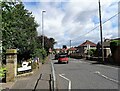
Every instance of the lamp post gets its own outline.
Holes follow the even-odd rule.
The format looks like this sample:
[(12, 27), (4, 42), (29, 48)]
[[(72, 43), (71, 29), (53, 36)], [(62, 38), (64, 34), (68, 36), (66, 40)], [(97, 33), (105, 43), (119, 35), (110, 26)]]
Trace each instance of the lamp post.
[(44, 19), (43, 21), (44, 17), (44, 13), (47, 12), (43, 10), (42, 13), (42, 47), (44, 50)]

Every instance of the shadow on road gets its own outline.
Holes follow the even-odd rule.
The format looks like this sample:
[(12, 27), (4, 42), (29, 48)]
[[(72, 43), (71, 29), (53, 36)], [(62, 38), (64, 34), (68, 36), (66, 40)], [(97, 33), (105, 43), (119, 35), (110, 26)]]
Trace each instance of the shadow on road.
[(103, 65), (112, 66), (120, 68), (120, 64), (107, 62), (101, 62), (95, 61), (90, 64), (92, 65), (97, 65), (102, 64)]
[(60, 62), (62, 63), (56, 62), (53, 63), (56, 64), (67, 64), (64, 62)]
[(95, 64), (105, 64), (102, 62), (92, 62), (94, 63), (90, 63), (94, 65)]

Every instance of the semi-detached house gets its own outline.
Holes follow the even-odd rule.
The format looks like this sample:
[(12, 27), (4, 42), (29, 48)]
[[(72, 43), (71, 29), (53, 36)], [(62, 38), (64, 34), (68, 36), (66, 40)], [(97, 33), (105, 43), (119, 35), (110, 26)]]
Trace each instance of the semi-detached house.
[(96, 46), (98, 46), (94, 43), (88, 40), (86, 40), (86, 41), (78, 46), (78, 49), (79, 53), (85, 55), (83, 54), (87, 54), (87, 51), (91, 49), (96, 49)]

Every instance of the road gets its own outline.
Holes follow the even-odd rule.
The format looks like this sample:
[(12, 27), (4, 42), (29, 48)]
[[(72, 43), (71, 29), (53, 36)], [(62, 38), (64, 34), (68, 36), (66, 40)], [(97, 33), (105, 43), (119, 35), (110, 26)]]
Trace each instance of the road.
[(87, 60), (77, 59), (79, 60), (74, 59), (70, 59), (69, 63), (68, 64), (62, 63), (63, 64), (58, 64), (57, 60), (52, 60), (54, 64), (55, 74), (56, 72), (57, 88), (60, 89), (118, 89), (118, 83), (119, 85), (118, 80), (119, 80), (118, 77), (118, 69), (119, 68), (110, 66), (99, 64), (97, 64), (93, 62), (85, 61)]
[[(56, 86), (58, 90), (61, 89), (96, 89), (118, 89), (119, 85), (118, 78), (118, 70), (120, 70), (116, 67), (105, 65), (100, 64), (96, 64), (95, 62), (83, 60), (84, 59), (69, 59), (69, 63), (67, 64), (64, 63), (58, 64), (57, 60), (52, 60), (55, 71), (56, 82)], [(28, 89), (29, 91), (43, 89), (50, 89), (50, 83), (51, 65), (50, 61), (49, 61), (41, 67), (35, 74), (29, 77), (22, 78), (18, 80), (12, 88), (13, 89)], [(53, 57), (50, 58), (53, 59)]]

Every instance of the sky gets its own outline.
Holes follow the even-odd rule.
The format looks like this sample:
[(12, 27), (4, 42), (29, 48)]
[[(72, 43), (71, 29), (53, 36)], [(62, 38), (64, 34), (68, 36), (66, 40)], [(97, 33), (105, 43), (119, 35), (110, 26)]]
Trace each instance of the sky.
[[(43, 23), (44, 27), (43, 32), (44, 30), (44, 35), (50, 38), (50, 37), (54, 38), (57, 43), (56, 43), (54, 47), (57, 48), (62, 48), (62, 45), (67, 45), (69, 48), (70, 44), (70, 39), (71, 41), (71, 46), (76, 47), (74, 46), (79, 46), (79, 45), (87, 40), (89, 40), (97, 44), (99, 41), (100, 43), (100, 38), (99, 19), (98, 4), (98, 0), (22, 0), (24, 5), (25, 5), (25, 8), (31, 12), (35, 18), (35, 20), (39, 25), (38, 29), (37, 27), (38, 35), (42, 35), (42, 12), (43, 10), (47, 11), (43, 13)], [(118, 36), (118, 15), (109, 20), (108, 19), (118, 13), (118, 4), (119, 0), (100, 0), (101, 2), (101, 12), (103, 27), (102, 25), (103, 33), (103, 39), (110, 38), (108, 39), (117, 38)]]

